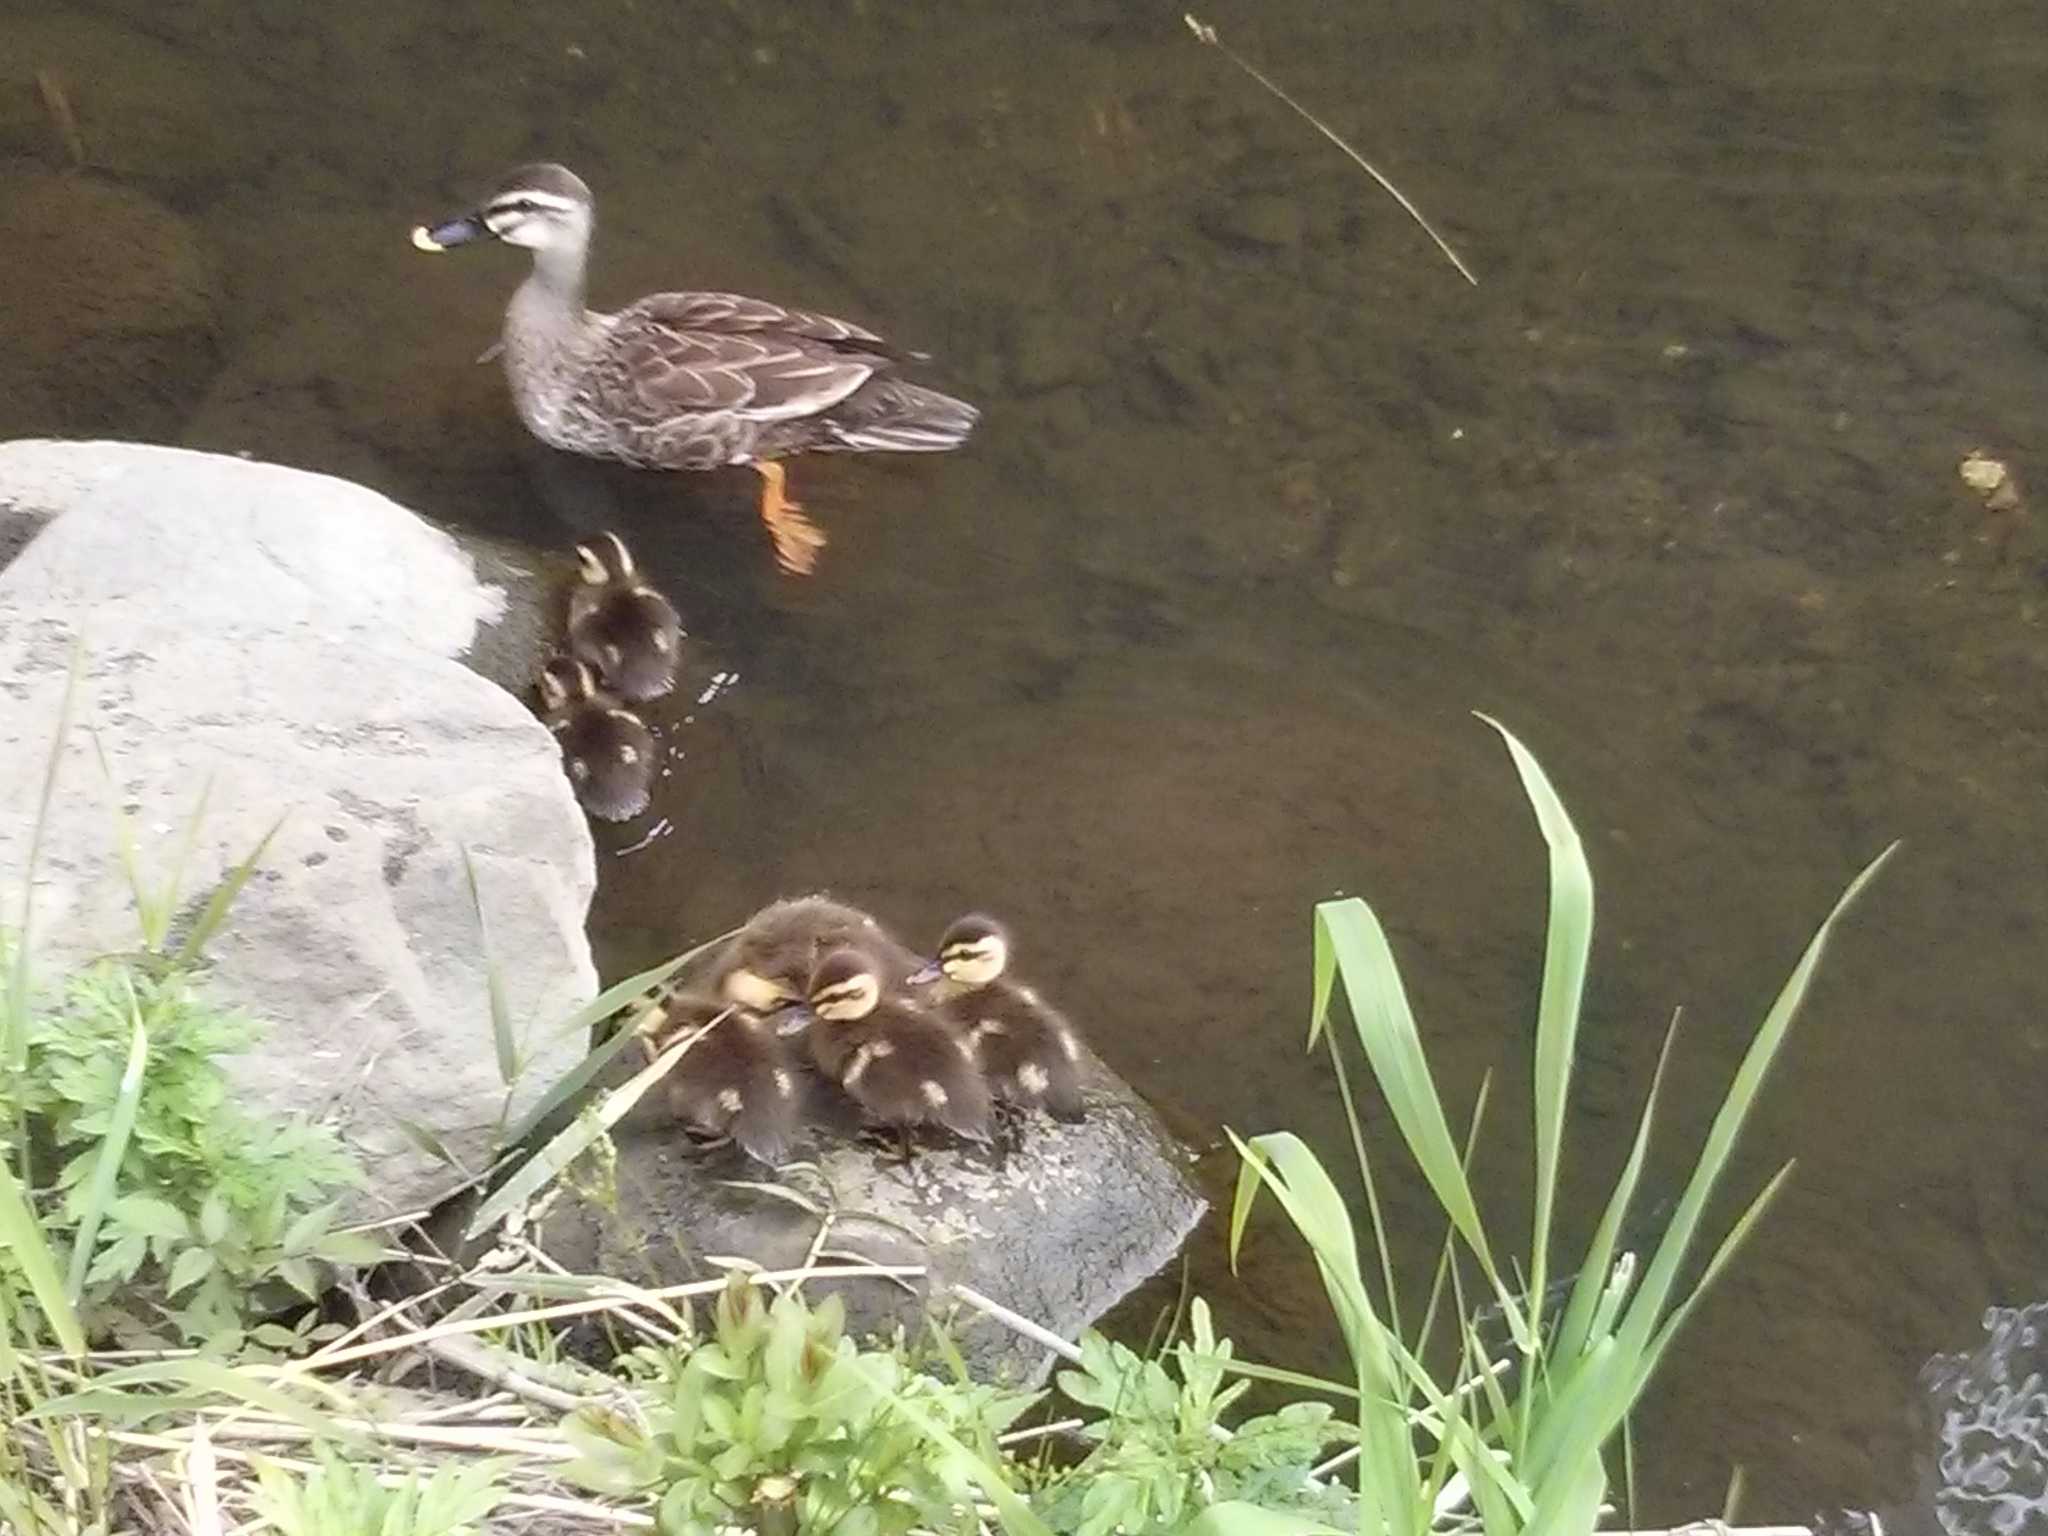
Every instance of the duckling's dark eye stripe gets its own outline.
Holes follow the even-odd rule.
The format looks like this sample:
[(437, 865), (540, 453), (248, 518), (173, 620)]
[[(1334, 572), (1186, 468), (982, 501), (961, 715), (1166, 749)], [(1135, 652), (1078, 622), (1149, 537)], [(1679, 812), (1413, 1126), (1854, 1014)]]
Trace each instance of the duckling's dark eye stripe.
[(523, 192), (494, 201), (485, 210), (486, 217), (516, 216), (539, 212), (568, 213), (576, 206), (573, 201), (546, 194)]

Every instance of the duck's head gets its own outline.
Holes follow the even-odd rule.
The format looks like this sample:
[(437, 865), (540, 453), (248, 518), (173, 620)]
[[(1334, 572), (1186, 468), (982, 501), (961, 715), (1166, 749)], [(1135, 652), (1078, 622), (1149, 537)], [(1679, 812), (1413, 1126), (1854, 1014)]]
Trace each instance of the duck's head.
[(557, 654), (546, 658), (538, 672), (536, 686), (544, 709), (558, 710), (572, 703), (590, 700), (597, 692), (595, 677), (587, 665), (569, 656)]
[(847, 948), (833, 951), (821, 960), (812, 975), (807, 991), (809, 1010), (819, 1020), (829, 1023), (855, 1022), (866, 1017), (874, 1011), (881, 998), (880, 967), (872, 957), (859, 950)]
[(473, 211), (432, 224), (414, 227), (412, 243), (422, 251), (439, 252), (488, 237), (543, 253), (554, 251), (581, 252), (587, 245), (594, 220), (594, 203), (588, 186), (572, 172), (559, 164), (545, 163), (521, 167), (507, 174)]
[(623, 541), (616, 533), (607, 531), (598, 538), (576, 547), (580, 578), (586, 584), (601, 585), (613, 582), (631, 582), (635, 576), (635, 566), (631, 555)]
[(1008, 963), (1010, 943), (1007, 930), (999, 921), (982, 914), (969, 914), (954, 921), (942, 936), (935, 961), (914, 974), (909, 981), (920, 985), (943, 977), (949, 981), (971, 988), (989, 985), (1002, 975)]

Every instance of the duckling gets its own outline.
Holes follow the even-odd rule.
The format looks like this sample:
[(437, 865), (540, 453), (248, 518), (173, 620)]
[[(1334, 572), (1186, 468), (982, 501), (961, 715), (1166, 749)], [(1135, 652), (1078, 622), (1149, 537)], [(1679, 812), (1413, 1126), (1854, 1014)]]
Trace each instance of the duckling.
[(714, 985), (723, 996), (764, 1014), (804, 1000), (813, 972), (826, 953), (845, 947), (859, 948), (877, 960), (883, 980), (895, 989), (918, 967), (920, 961), (869, 914), (822, 894), (776, 900), (753, 915), (724, 949), (717, 963)]
[(980, 413), (965, 402), (902, 378), (901, 365), (920, 358), (864, 328), (834, 317), (726, 292), (674, 292), (651, 294), (613, 313), (585, 307), (587, 258), (594, 224), (594, 196), (581, 178), (557, 163), (516, 168), (475, 210), (413, 231), (414, 246), (435, 253), (489, 238), (532, 251), (533, 269), (508, 306), (502, 336), (503, 364), (519, 417), (533, 435), (554, 448), (654, 469), (695, 471), (746, 464), (762, 477), (759, 511), (782, 569), (798, 575), (811, 573), (827, 536), (786, 493), (782, 458), (801, 452), (936, 452), (955, 448), (971, 434)]
[(937, 1124), (967, 1139), (985, 1143), (990, 1139), (992, 1104), (971, 1046), (938, 1016), (901, 995), (884, 995), (884, 963), (862, 949), (841, 947), (825, 956), (810, 979), (806, 995), (813, 1022), (807, 1031), (810, 1060), (855, 1102), (869, 1121), (898, 1131), (906, 1162), (911, 1154), (910, 1133), (916, 1126)]
[(617, 533), (607, 532), (594, 541), (578, 546), (579, 580), (569, 597), (567, 619), (567, 649), (572, 656), (593, 668), (608, 690), (628, 703), (644, 702), (668, 693), (673, 686), (682, 629), (677, 612), (665, 597), (639, 580), (631, 554)]
[(754, 1159), (773, 1168), (788, 1160), (790, 1146), (805, 1121), (804, 1072), (770, 1022), (754, 1012), (710, 994), (682, 990), (665, 995), (638, 1017), (636, 1028), (651, 1060), (679, 1034), (712, 1026), (687, 1048), (664, 1081), (672, 1111), (689, 1131), (708, 1138), (729, 1137)]
[(1031, 989), (1006, 976), (1010, 953), (1009, 931), (997, 920), (978, 913), (960, 917), (944, 931), (935, 961), (907, 979), (913, 988), (935, 984), (933, 996), (941, 1012), (970, 1043), (996, 1101), (1020, 1109), (1044, 1108), (1059, 1119), (1078, 1119), (1083, 1109), (1080, 1038), (1071, 1024)]
[(556, 655), (544, 662), (537, 680), (543, 720), (562, 747), (566, 770), (582, 805), (592, 815), (615, 822), (630, 819), (646, 809), (658, 760), (653, 734), (641, 719), (598, 688), (589, 668), (571, 657)]

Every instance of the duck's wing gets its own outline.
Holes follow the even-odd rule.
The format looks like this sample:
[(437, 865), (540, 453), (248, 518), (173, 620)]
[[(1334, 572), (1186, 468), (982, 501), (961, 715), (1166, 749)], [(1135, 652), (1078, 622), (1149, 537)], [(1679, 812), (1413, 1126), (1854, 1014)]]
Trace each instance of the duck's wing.
[(623, 419), (658, 420), (682, 414), (717, 414), (745, 422), (768, 423), (819, 415), (845, 399), (894, 361), (879, 338), (851, 323), (736, 295), (677, 293), (650, 296), (613, 316), (603, 364), (589, 381), (599, 408)]

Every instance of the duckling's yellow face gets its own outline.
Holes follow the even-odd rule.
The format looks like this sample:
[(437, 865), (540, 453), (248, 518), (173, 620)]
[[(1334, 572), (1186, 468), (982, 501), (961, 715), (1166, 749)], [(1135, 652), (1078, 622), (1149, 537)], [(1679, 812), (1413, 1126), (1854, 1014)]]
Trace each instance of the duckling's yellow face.
[(869, 972), (862, 971), (840, 978), (826, 981), (814, 989), (810, 998), (811, 1009), (819, 1019), (829, 1022), (852, 1022), (865, 1018), (875, 1010), (880, 998), (879, 978)]
[(941, 949), (938, 959), (940, 970), (948, 980), (967, 987), (983, 987), (995, 981), (1006, 970), (1008, 955), (1007, 940), (1000, 931), (984, 930), (950, 936)]
[(579, 545), (576, 551), (581, 581), (593, 585), (602, 585), (614, 580), (622, 582), (631, 581), (635, 574), (634, 562), (622, 539), (613, 533), (608, 532), (592, 543)]
[(746, 967), (739, 967), (728, 973), (722, 980), (721, 991), (727, 999), (760, 1013), (771, 1012), (798, 998), (796, 993)]

